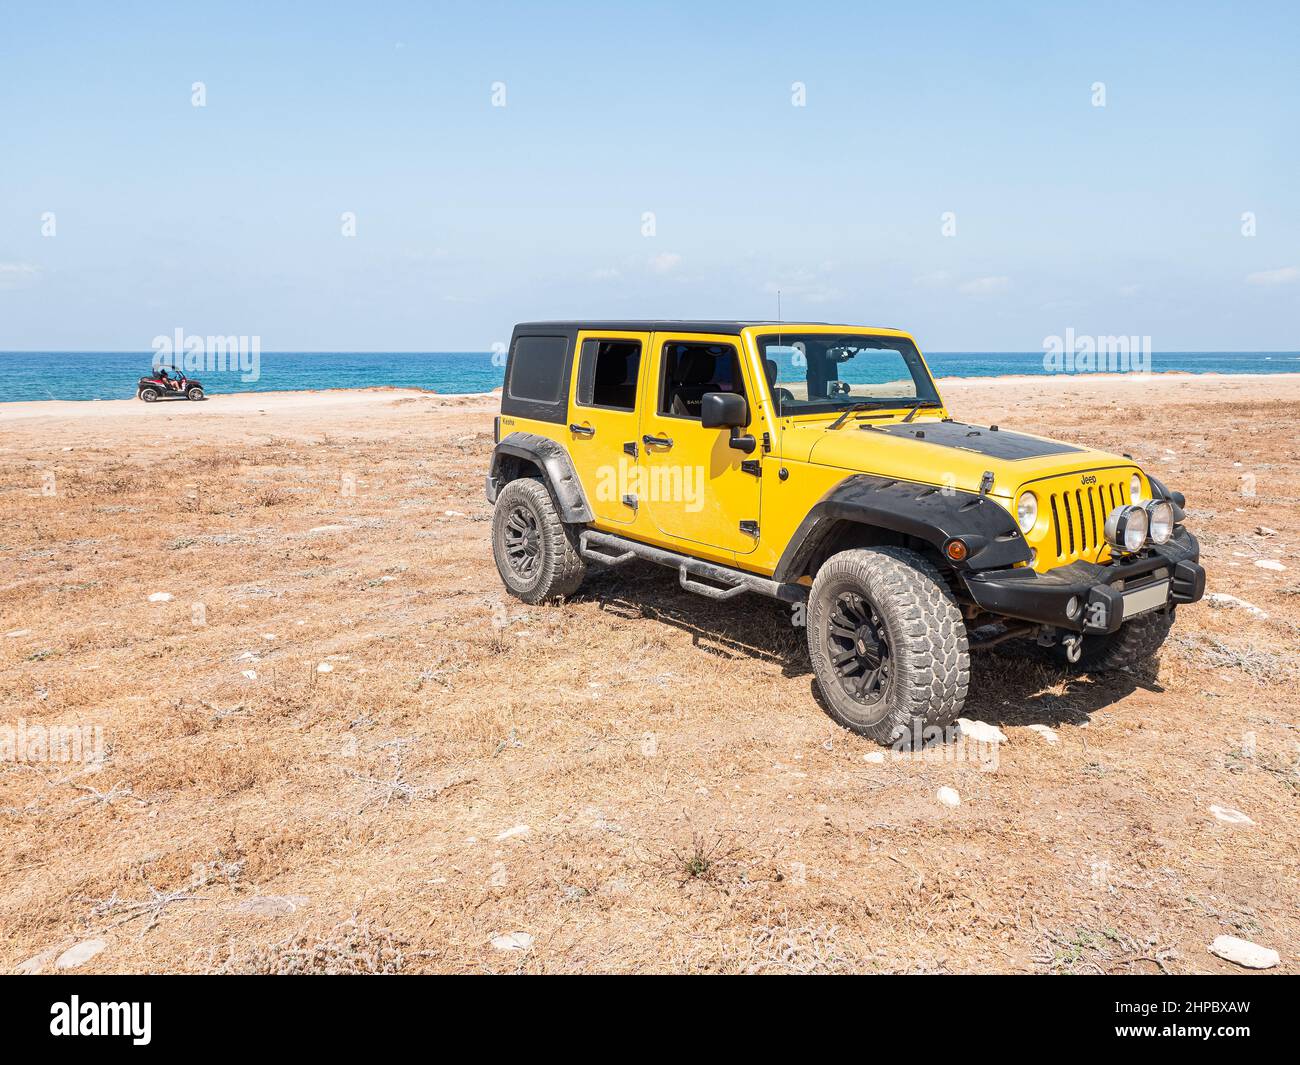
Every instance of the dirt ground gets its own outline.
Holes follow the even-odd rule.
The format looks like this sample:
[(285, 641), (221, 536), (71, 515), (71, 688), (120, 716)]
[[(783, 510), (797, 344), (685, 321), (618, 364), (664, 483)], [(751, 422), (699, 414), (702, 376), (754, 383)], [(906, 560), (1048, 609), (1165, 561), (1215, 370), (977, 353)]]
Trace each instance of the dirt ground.
[[(0, 761), (0, 970), (51, 971), (67, 947), (98, 939), (103, 948), (76, 971), (1241, 972), (1206, 951), (1217, 934), (1233, 934), (1281, 951), (1280, 972), (1300, 972), (1300, 696), (1300, 445), (1296, 433), (1300, 375), (1276, 377), (947, 381), (943, 392), (957, 415), (1127, 452), (1189, 498), (1190, 525), (1201, 540), (1211, 589), (1250, 603), (1183, 607), (1158, 673), (1071, 679), (1037, 660), (986, 653), (976, 658), (966, 716), (1002, 729), (995, 760), (897, 757), (834, 726), (815, 704), (802, 636), (783, 605), (749, 596), (721, 605), (679, 591), (673, 572), (642, 564), (592, 573), (575, 601), (531, 608), (505, 597), (491, 559), (483, 479), (490, 450), (492, 401), (393, 391), (216, 397), (205, 403), (4, 404), (0, 409), (0, 726), (98, 726), (103, 744), (88, 762)], [(1250, 823), (1220, 821), (1212, 806), (1244, 812)], [(936, 800), (945, 785), (961, 794), (956, 809)]]

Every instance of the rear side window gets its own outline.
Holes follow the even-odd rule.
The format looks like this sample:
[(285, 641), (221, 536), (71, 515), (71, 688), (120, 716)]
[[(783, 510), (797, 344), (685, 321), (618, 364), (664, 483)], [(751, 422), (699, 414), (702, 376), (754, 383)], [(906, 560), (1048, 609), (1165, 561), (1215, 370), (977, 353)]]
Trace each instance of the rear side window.
[(511, 358), (510, 378), (507, 391), (511, 398), (550, 404), (559, 402), (564, 387), (568, 338), (561, 336), (523, 336), (516, 339)]
[(633, 340), (604, 340), (592, 339), (583, 342), (579, 366), (577, 401), (578, 405), (602, 407), (626, 411), (634, 411), (641, 356), (641, 342)]
[(744, 393), (737, 351), (733, 346), (725, 344), (670, 342), (664, 345), (662, 387), (659, 412), (664, 415), (697, 419), (701, 417), (702, 397), (709, 392)]

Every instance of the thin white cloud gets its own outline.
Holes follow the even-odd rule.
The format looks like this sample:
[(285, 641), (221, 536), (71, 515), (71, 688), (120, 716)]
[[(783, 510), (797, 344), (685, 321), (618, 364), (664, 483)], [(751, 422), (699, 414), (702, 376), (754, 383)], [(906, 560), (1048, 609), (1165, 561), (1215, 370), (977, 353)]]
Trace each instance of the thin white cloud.
[(1005, 276), (986, 276), (961, 283), (957, 288), (964, 294), (976, 296), (985, 296), (992, 295), (1005, 290), (1010, 286), (1010, 278)]
[(652, 271), (659, 274), (668, 274), (674, 271), (681, 264), (682, 258), (679, 254), (671, 252), (662, 252), (652, 257), (649, 261), (649, 266)]
[(923, 287), (942, 287), (948, 284), (951, 280), (951, 274), (945, 270), (940, 270), (915, 277), (913, 283), (918, 286)]
[(0, 289), (15, 289), (24, 287), (37, 281), (42, 274), (42, 270), (39, 266), (28, 263), (0, 263)]
[(617, 280), (621, 278), (622, 274), (620, 270), (616, 268), (599, 268), (590, 272), (589, 278), (594, 281)]
[(840, 289), (813, 281), (792, 284), (788, 282), (769, 281), (763, 287), (767, 294), (774, 296), (779, 293), (788, 302), (788, 306), (794, 307), (800, 303), (817, 304), (831, 303), (841, 298), (842, 294)]
[(1294, 283), (1300, 280), (1300, 269), (1295, 266), (1291, 266), (1274, 270), (1251, 273), (1245, 279), (1246, 283), (1261, 286), (1269, 286)]
[(784, 273), (779, 280), (772, 280), (764, 283), (764, 291), (774, 297), (779, 293), (786, 300), (786, 309), (795, 308), (803, 304), (816, 305), (834, 303), (843, 297), (843, 291), (833, 284), (828, 276), (834, 273), (835, 263), (826, 260), (815, 270), (799, 267)]

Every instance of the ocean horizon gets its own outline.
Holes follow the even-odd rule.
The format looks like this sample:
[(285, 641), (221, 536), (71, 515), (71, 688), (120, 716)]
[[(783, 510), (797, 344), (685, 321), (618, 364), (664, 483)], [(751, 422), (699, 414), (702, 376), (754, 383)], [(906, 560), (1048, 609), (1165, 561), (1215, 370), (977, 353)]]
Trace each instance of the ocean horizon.
[[(256, 374), (242, 374), (232, 353), (229, 368), (192, 371), (210, 394), (383, 387), (416, 388), (445, 394), (486, 393), (501, 386), (505, 367), (489, 352), (321, 352), (263, 352), (258, 356)], [(153, 352), (0, 351), (0, 402), (51, 400), (102, 400), (134, 398), (138, 379), (151, 371)], [(1205, 374), (1260, 374), (1300, 372), (1300, 352), (1155, 352), (1150, 355), (1150, 372)], [(971, 352), (925, 352), (925, 357), (936, 377), (994, 377), (1014, 375), (1051, 376), (1043, 352)]]

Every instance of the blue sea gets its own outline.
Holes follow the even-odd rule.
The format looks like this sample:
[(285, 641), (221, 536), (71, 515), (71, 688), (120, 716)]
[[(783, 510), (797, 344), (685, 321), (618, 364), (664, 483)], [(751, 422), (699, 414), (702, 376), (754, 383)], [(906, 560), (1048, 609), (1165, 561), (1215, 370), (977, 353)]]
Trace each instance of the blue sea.
[[(463, 352), (391, 353), (373, 352), (262, 352), (256, 380), (244, 380), (238, 366), (192, 373), (213, 394), (247, 391), (277, 391), (384, 386), (418, 388), (444, 393), (483, 393), (501, 386), (504, 370), (489, 353)], [(138, 378), (150, 372), (152, 352), (0, 352), (0, 401), (125, 399), (134, 397)], [(1250, 374), (1300, 372), (1300, 352), (1153, 352), (1150, 367), (1155, 372)], [(935, 376), (987, 377), (1016, 374), (1045, 375), (1043, 352), (926, 352), (926, 358)]]

